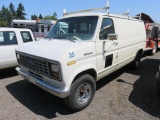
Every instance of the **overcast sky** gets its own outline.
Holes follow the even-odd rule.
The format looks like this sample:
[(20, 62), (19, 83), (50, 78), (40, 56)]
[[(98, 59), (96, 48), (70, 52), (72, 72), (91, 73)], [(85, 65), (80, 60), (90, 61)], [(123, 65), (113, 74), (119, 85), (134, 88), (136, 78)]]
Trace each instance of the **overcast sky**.
[[(16, 9), (20, 2), (24, 5), (25, 9), (25, 11), (27, 14), (26, 18), (30, 19), (32, 14), (34, 14), (39, 15), (40, 13), (44, 16), (48, 15), (52, 15), (55, 11), (59, 17), (57, 18), (62, 17), (64, 8), (69, 12), (81, 10), (94, 8), (98, 8), (106, 6), (106, 0), (38, 0), (0, 0), (0, 7), (2, 7), (2, 5), (5, 5), (5, 7), (8, 7), (11, 2), (12, 2)], [(130, 16), (133, 16), (142, 12), (143, 12), (151, 16), (152, 19), (157, 22), (160, 22), (160, 0), (118, 0), (109, 0), (110, 8), (110, 13), (116, 14), (120, 14), (126, 12), (128, 8), (130, 12)]]

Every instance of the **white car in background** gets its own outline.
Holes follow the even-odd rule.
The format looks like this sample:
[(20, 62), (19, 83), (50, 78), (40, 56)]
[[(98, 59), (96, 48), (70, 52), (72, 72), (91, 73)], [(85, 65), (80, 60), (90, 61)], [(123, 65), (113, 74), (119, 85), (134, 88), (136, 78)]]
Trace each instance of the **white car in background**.
[(31, 31), (32, 30), (27, 29), (15, 28), (0, 28), (0, 69), (4, 69), (6, 68), (18, 66), (18, 62), (17, 61), (15, 52), (15, 48), (24, 43), (31, 42), (35, 41), (34, 37)]

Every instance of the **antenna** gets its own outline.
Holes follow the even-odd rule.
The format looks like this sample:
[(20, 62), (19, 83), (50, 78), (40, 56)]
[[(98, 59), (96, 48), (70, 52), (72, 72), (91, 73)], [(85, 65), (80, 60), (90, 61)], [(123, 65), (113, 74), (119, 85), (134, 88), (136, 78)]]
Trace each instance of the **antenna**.
[(107, 1), (106, 7), (106, 11), (108, 15), (109, 13), (109, 7), (110, 9), (109, 5), (109, 1)]
[(63, 12), (63, 16), (66, 16), (67, 14), (66, 9), (64, 9)]

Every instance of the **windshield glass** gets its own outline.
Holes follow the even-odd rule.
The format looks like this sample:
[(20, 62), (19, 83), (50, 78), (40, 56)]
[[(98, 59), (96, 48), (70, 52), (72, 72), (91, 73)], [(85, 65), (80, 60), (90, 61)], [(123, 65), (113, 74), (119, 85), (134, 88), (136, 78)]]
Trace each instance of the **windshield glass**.
[(82, 17), (74, 17), (62, 19), (58, 20), (57, 22), (51, 29), (45, 38), (47, 38), (54, 39), (52, 38), (61, 39), (78, 40), (90, 40), (92, 39), (97, 25), (98, 17), (99, 16), (84, 16)]

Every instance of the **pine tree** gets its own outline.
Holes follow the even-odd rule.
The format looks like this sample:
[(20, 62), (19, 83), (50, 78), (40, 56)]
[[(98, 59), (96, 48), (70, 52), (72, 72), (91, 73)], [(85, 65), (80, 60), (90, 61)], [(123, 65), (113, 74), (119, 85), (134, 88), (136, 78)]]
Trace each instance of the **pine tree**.
[(34, 20), (34, 15), (31, 15), (31, 20)]
[(39, 18), (42, 19), (43, 19), (43, 17), (40, 13)]
[(55, 11), (53, 15), (56, 19), (57, 17), (57, 13)]
[(25, 18), (26, 20), (25, 15), (28, 15), (25, 13), (25, 9), (23, 5), (21, 4), (23, 3), (19, 3), (18, 7), (16, 13), (17, 11), (17, 17), (18, 19), (22, 19), (25, 20)]
[(1, 17), (1, 21), (5, 21), (7, 24), (8, 25), (11, 23), (12, 17), (11, 13), (8, 8), (7, 8), (3, 5), (2, 7), (0, 17), (1, 15), (0, 19)]
[(7, 8), (3, 5), (1, 9), (1, 19), (4, 21), (8, 20), (7, 19)]
[(13, 4), (11, 3), (10, 2), (9, 9), (9, 10), (12, 16), (12, 20), (13, 19), (17, 17), (16, 14), (15, 8)]

